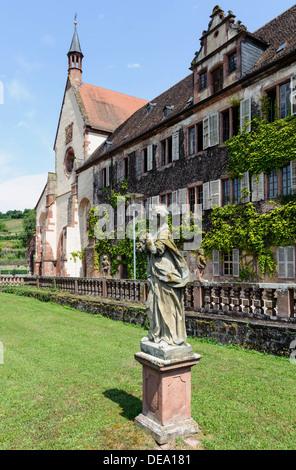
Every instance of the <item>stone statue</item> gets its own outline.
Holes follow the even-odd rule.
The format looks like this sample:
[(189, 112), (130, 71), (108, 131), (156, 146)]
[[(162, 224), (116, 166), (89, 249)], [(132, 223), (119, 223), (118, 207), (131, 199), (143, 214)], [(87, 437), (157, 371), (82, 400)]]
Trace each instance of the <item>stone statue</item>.
[(106, 256), (105, 254), (103, 257), (102, 265), (102, 269), (103, 277), (105, 277), (106, 278), (110, 276), (110, 265), (107, 254)]
[(197, 249), (197, 280), (201, 281), (203, 279), (203, 275), (207, 264), (203, 249), (199, 249), (198, 251)]
[(150, 325), (150, 330), (148, 336), (142, 339), (141, 345), (146, 342), (156, 343), (160, 347), (165, 348), (168, 346), (178, 347), (183, 346), (189, 347), (186, 342), (185, 311), (184, 313), (183, 288), (188, 283), (189, 272), (187, 263), (178, 250), (173, 240), (167, 221), (168, 211), (164, 206), (156, 206), (152, 208), (151, 217), (153, 217), (155, 229), (154, 233), (147, 233), (142, 236), (137, 246), (138, 251), (148, 253), (148, 273), (149, 288), (147, 302), (147, 313)]

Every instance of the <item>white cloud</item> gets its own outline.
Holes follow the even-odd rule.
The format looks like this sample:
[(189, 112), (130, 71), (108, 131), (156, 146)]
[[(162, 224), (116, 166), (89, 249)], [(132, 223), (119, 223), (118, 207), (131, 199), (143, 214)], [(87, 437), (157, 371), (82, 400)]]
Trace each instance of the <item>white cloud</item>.
[(128, 68), (133, 69), (139, 68), (142, 66), (138, 63), (130, 63), (129, 65), (128, 63)]
[(30, 93), (26, 88), (19, 80), (15, 79), (10, 82), (7, 85), (8, 94), (13, 98), (17, 100), (28, 100), (32, 98), (31, 94)]
[(14, 209), (19, 210), (23, 210), (27, 208), (31, 209), (35, 207), (43, 190), (47, 180), (47, 174), (41, 174), (37, 175), (27, 175), (7, 180), (1, 183), (0, 184), (0, 211), (3, 212)]

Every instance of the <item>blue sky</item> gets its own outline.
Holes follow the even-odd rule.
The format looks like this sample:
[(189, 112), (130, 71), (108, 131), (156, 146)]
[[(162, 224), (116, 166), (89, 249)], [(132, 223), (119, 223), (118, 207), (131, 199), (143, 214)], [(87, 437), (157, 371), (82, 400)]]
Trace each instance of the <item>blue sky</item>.
[[(54, 171), (54, 156), (53, 145), (67, 77), (67, 56), (74, 30), (74, 16), (77, 12), (78, 32), (83, 54), (83, 81), (99, 86), (146, 99), (151, 100), (187, 75), (190, 63), (200, 46), (199, 38), (208, 25), (215, 2), (194, 0), (152, 0), (148, 1), (134, 0), (84, 1), (70, 0), (43, 2), (18, 0), (13, 2), (0, 2), (0, 28), (1, 58), (0, 77), (4, 90), (4, 103), (0, 105), (0, 211), (4, 212), (11, 209), (33, 208), (45, 184), (47, 171)], [(279, 2), (267, 0), (231, 1), (222, 0), (220, 4), (226, 14), (230, 9), (251, 33), (293, 5), (295, 1), (283, 0)]]

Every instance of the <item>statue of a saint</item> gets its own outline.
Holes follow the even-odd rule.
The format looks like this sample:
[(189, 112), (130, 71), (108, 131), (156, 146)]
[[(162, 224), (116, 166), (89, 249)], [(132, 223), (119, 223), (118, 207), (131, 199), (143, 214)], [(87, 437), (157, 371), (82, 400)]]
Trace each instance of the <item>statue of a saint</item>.
[(183, 288), (188, 283), (189, 272), (187, 264), (185, 260), (178, 250), (175, 244), (167, 222), (168, 210), (163, 206), (154, 206), (151, 215), (156, 222), (154, 233), (147, 233), (141, 237), (141, 239), (137, 246), (138, 251), (147, 252), (149, 260), (148, 267), (148, 274), (149, 288), (147, 302), (147, 313), (150, 325), (150, 330), (148, 336), (142, 340), (172, 346), (187, 346), (186, 339), (186, 335)]
[(103, 257), (102, 265), (102, 269), (103, 277), (108, 278), (110, 275), (110, 265), (107, 254), (106, 256), (105, 254)]

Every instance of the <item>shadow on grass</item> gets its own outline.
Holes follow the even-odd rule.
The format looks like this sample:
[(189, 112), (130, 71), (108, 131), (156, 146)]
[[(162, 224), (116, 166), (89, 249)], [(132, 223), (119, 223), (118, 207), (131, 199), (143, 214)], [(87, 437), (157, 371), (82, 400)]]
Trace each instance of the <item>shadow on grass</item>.
[(118, 389), (111, 389), (107, 390), (103, 393), (105, 397), (117, 403), (122, 409), (121, 415), (127, 419), (133, 421), (142, 411), (142, 401), (138, 398), (122, 390)]

